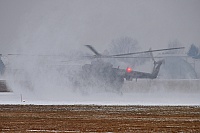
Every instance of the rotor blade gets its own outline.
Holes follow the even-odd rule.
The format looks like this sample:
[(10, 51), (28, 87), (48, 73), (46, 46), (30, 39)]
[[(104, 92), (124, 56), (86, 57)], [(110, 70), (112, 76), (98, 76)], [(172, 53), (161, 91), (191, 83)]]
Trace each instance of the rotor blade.
[(100, 54), (90, 45), (84, 45), (91, 50), (91, 51), (95, 53), (95, 55), (100, 56), (102, 55)]
[(179, 49), (183, 49), (186, 47), (176, 47), (178, 48), (173, 48), (163, 49), (151, 50), (139, 52), (129, 53), (124, 54), (110, 55), (113, 56), (120, 56), (131, 55), (145, 53), (153, 52), (164, 51), (172, 50)]
[[(116, 57), (110, 56), (112, 57), (106, 57), (109, 58), (120, 58), (118, 59), (123, 58), (152, 58), (152, 57), (148, 56), (140, 57), (124, 56), (120, 57), (121, 56), (114, 56)], [(154, 58), (162, 58), (175, 57), (181, 57), (185, 58), (189, 56), (183, 55), (174, 55), (166, 56), (162, 55), (164, 56), (159, 56), (153, 57)]]
[(68, 56), (66, 55), (61, 55), (63, 54), (58, 55), (54, 55), (52, 54), (53, 55), (49, 54), (50, 55), (46, 54), (48, 55), (42, 54), (35, 55), (37, 54), (33, 55), (35, 54), (6, 54), (4, 55), (13, 56)]

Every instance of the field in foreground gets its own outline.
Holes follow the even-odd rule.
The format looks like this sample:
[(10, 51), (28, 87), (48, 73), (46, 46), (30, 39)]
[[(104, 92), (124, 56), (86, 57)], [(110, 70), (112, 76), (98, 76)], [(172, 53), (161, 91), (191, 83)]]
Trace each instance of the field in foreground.
[(134, 132), (196, 132), (200, 132), (200, 106), (110, 106), (88, 105), (23, 105), (0, 105), (0, 131), (3, 132)]

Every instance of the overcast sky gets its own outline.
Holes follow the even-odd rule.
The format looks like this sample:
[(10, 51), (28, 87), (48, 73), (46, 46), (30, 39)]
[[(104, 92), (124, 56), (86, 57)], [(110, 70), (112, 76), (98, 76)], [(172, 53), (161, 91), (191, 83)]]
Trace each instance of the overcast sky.
[(42, 53), (62, 53), (76, 47), (85, 49), (82, 45), (90, 44), (102, 51), (108, 47), (113, 39), (117, 39), (121, 37), (128, 36), (138, 41), (139, 45), (145, 50), (150, 48), (154, 49), (167, 47), (168, 43), (171, 41), (178, 40), (184, 46), (189, 47), (192, 43), (200, 45), (200, 0), (0, 0), (0, 53), (27, 53), (31, 52)]

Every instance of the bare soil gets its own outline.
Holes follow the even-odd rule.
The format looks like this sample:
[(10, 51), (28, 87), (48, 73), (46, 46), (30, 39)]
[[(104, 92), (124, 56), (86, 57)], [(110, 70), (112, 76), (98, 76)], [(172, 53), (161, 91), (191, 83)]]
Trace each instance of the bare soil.
[(109, 106), (87, 105), (0, 105), (0, 132), (65, 132), (200, 132), (200, 106)]

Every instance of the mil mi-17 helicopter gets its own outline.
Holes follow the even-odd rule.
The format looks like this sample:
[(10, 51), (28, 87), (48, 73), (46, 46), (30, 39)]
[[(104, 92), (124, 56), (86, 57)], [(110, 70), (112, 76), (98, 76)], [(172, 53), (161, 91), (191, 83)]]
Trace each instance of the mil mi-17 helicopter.
[[(130, 53), (111, 55), (103, 55), (98, 52), (90, 45), (84, 45), (88, 48), (96, 55), (90, 56), (86, 56), (90, 58), (95, 58), (96, 60), (91, 62), (91, 64), (86, 64), (82, 66), (82, 70), (80, 74), (81, 77), (84, 82), (86, 82), (86, 85), (98, 85), (101, 87), (110, 87), (114, 88), (118, 91), (119, 91), (123, 84), (125, 80), (128, 81), (132, 81), (132, 79), (137, 79), (135, 80), (142, 78), (154, 79), (157, 78), (160, 68), (164, 61), (164, 60), (155, 61), (153, 57), (152, 51), (153, 52), (162, 51), (179, 49), (183, 49), (184, 47), (171, 48), (165, 49), (151, 50), (139, 52)], [(135, 58), (127, 55), (131, 55), (140, 54), (142, 53), (150, 53), (151, 57), (154, 62), (154, 65), (152, 73), (148, 73), (136, 71), (133, 71), (132, 68), (128, 67), (127, 68), (127, 69), (114, 68), (112, 64), (108, 62), (105, 62), (101, 59), (104, 58)], [(126, 56), (128, 56), (128, 57), (124, 57)]]

